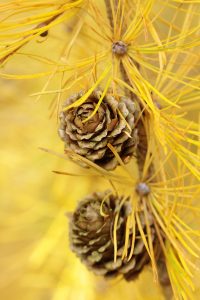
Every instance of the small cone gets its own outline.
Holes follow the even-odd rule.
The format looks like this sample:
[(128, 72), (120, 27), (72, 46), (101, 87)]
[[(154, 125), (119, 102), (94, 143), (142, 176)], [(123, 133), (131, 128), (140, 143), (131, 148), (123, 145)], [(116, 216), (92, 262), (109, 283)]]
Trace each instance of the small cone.
[[(113, 170), (119, 164), (115, 156), (108, 147), (108, 144), (111, 144), (122, 160), (127, 163), (135, 152), (138, 141), (137, 130), (135, 126), (137, 112), (136, 105), (133, 100), (122, 96), (119, 101), (109, 94), (104, 97), (100, 106), (95, 115), (86, 121), (85, 121), (93, 112), (102, 94), (101, 90), (95, 90), (84, 103), (77, 107), (64, 111), (60, 112), (60, 123), (59, 134), (61, 138), (65, 143), (65, 150), (69, 149), (93, 162), (107, 170)], [(67, 99), (64, 105), (65, 108), (83, 96), (83, 92), (80, 92)]]
[[(97, 275), (102, 275), (106, 277), (114, 277), (121, 274), (126, 280), (132, 280), (140, 273), (145, 265), (150, 262), (150, 259), (139, 231), (139, 230), (136, 224), (136, 235), (134, 251), (130, 261), (126, 258), (122, 260), (122, 254), (125, 242), (126, 219), (131, 212), (131, 205), (128, 197), (120, 209), (117, 230), (117, 249), (118, 249), (116, 261), (114, 262), (113, 226), (116, 214), (123, 197), (119, 197), (107, 192), (103, 193), (94, 193), (86, 197), (79, 204), (71, 219), (70, 228), (70, 240), (72, 249), (85, 265)], [(148, 218), (153, 241), (157, 249), (158, 244), (155, 240), (155, 232), (152, 215), (149, 213)], [(144, 213), (140, 212), (139, 217), (145, 234), (147, 233), (144, 215)], [(128, 253), (130, 252), (132, 233), (130, 230)]]

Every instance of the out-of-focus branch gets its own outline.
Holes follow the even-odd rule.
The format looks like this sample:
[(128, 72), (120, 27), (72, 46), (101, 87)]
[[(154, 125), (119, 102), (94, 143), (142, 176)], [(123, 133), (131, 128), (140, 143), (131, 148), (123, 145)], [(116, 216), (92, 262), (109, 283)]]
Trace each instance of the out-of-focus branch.
[(171, 300), (173, 296), (173, 292), (169, 277), (167, 270), (164, 256), (161, 256), (159, 259), (158, 263), (158, 267), (159, 281), (161, 286), (163, 290), (163, 294), (164, 294), (166, 300)]
[(111, 1), (113, 2), (113, 7), (115, 11), (117, 10), (118, 0), (109, 0), (105, 0), (106, 12), (107, 10), (107, 16), (109, 20), (111, 28), (114, 29), (113, 11), (111, 4)]
[[(20, 45), (18, 46), (5, 56), (1, 58), (0, 63), (1, 65), (5, 63), (9, 57), (15, 54), (15, 53), (29, 42), (29, 38), (28, 40), (26, 39), (30, 37), (31, 35), (33, 38), (38, 35), (38, 32), (38, 31), (37, 31), (33, 33), (23, 37), (23, 38)], [(32, 29), (34, 30), (41, 29), (39, 35), (46, 34), (47, 31), (46, 26), (50, 25), (51, 23), (61, 16), (64, 12), (63, 12), (50, 18), (46, 21), (38, 24)], [(42, 28), (43, 28), (45, 29), (42, 30)]]

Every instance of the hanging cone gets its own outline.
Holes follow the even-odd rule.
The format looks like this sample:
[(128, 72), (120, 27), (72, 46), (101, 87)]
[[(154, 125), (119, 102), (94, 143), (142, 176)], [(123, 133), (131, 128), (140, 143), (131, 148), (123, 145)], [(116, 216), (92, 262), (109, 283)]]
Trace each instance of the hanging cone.
[[(137, 128), (135, 128), (135, 124), (137, 112), (136, 105), (133, 100), (122, 96), (119, 101), (109, 94), (104, 97), (98, 110), (95, 115), (86, 121), (84, 120), (92, 114), (102, 94), (101, 90), (95, 90), (87, 99), (84, 103), (77, 107), (64, 111), (60, 112), (60, 123), (59, 134), (61, 138), (65, 143), (65, 150), (69, 149), (93, 162), (107, 170), (113, 170), (119, 164), (114, 154), (108, 147), (108, 142), (112, 145), (124, 163), (127, 163), (135, 152), (138, 143)], [(63, 104), (65, 108), (83, 96), (83, 91), (72, 96)]]
[[(124, 247), (125, 241), (126, 221), (128, 216), (131, 212), (131, 204), (128, 198), (125, 201), (119, 213), (119, 216), (117, 228), (117, 258), (114, 263), (114, 259), (113, 226), (116, 214), (119, 210), (119, 206), (124, 196), (119, 197), (107, 192), (102, 193), (94, 193), (86, 197), (80, 202), (71, 219), (70, 226), (70, 240), (72, 249), (85, 265), (97, 275), (102, 275), (106, 277), (114, 277), (120, 274), (127, 280), (132, 280), (141, 272), (144, 266), (150, 262), (150, 259), (141, 236), (137, 224), (136, 227), (136, 235), (134, 251), (131, 259), (129, 260), (126, 258), (122, 260), (122, 254)], [(153, 244), (155, 247), (155, 251), (158, 255), (158, 242), (156, 238), (152, 215), (148, 212), (148, 219), (150, 227)], [(147, 232), (145, 221), (144, 213), (140, 211), (139, 216), (142, 227), (145, 235)], [(129, 239), (128, 253), (130, 252), (132, 237), (132, 233), (130, 230)]]

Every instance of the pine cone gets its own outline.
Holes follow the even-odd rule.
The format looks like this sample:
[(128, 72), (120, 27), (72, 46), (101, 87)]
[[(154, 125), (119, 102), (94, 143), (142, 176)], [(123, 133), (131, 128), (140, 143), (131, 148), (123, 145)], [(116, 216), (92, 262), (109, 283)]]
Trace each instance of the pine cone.
[[(124, 163), (127, 163), (134, 152), (137, 145), (137, 130), (135, 127), (135, 120), (137, 112), (136, 105), (132, 100), (122, 96), (119, 101), (109, 94), (105, 96), (96, 114), (86, 122), (83, 121), (94, 111), (96, 105), (102, 94), (101, 90), (95, 90), (83, 104), (78, 107), (72, 108), (67, 111), (62, 111), (60, 114), (60, 123), (59, 134), (61, 138), (65, 143), (65, 148), (69, 149), (108, 170), (113, 170), (118, 164), (118, 162), (111, 150), (107, 146), (108, 142), (112, 145), (120, 156)], [(81, 92), (69, 97), (64, 104), (65, 107), (71, 104), (81, 97), (85, 93)], [(127, 127), (128, 123), (131, 130), (131, 132)]]
[[(106, 277), (114, 277), (120, 274), (127, 280), (133, 280), (141, 271), (146, 264), (149, 263), (150, 259), (139, 232), (139, 230), (136, 225), (136, 236), (134, 252), (132, 257), (129, 261), (126, 259), (122, 260), (121, 257), (125, 241), (125, 229), (127, 216), (131, 213), (131, 205), (129, 199), (126, 200), (121, 209), (118, 222), (117, 235), (117, 248), (118, 250), (116, 263), (114, 260), (114, 246), (112, 236), (114, 219), (120, 203), (123, 197), (118, 197), (110, 193), (106, 192), (104, 193), (94, 193), (84, 198), (79, 204), (71, 219), (70, 228), (70, 238), (71, 248), (88, 268), (98, 275), (102, 275)], [(152, 238), (156, 247), (155, 232), (152, 215), (148, 214)], [(146, 233), (146, 226), (143, 212), (141, 212), (139, 216), (145, 235)], [(99, 212), (102, 204), (103, 215)], [(130, 231), (130, 242), (133, 234)]]

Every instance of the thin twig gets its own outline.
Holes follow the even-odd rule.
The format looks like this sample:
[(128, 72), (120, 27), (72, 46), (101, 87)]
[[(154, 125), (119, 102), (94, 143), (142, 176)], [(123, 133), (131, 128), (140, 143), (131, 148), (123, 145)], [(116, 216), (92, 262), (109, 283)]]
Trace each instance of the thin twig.
[[(113, 13), (111, 3), (112, 0), (104, 0), (105, 2), (106, 9), (108, 20), (109, 18), (110, 25), (113, 31), (114, 29), (114, 24)], [(118, 0), (113, 0), (114, 8), (114, 12), (118, 11), (117, 10), (118, 4)]]
[(105, 0), (106, 11), (107, 13), (108, 19), (110, 23), (111, 28), (113, 29), (114, 27), (113, 17), (111, 5), (110, 0)]
[[(138, 98), (134, 93), (130, 91), (126, 91), (126, 93), (128, 93), (131, 99), (133, 99), (137, 101), (139, 107), (142, 114), (141, 115), (139, 121), (138, 119), (137, 127), (138, 131), (139, 143), (137, 147), (137, 160), (140, 177), (142, 177), (143, 169), (146, 158), (148, 146), (147, 138), (147, 134), (142, 120), (142, 117), (145, 117), (145, 111), (140, 100)], [(123, 78), (125, 82), (132, 86), (131, 82), (129, 78), (122, 62), (120, 62), (120, 70)], [(152, 169), (150, 166), (149, 170), (149, 174), (152, 173)]]

